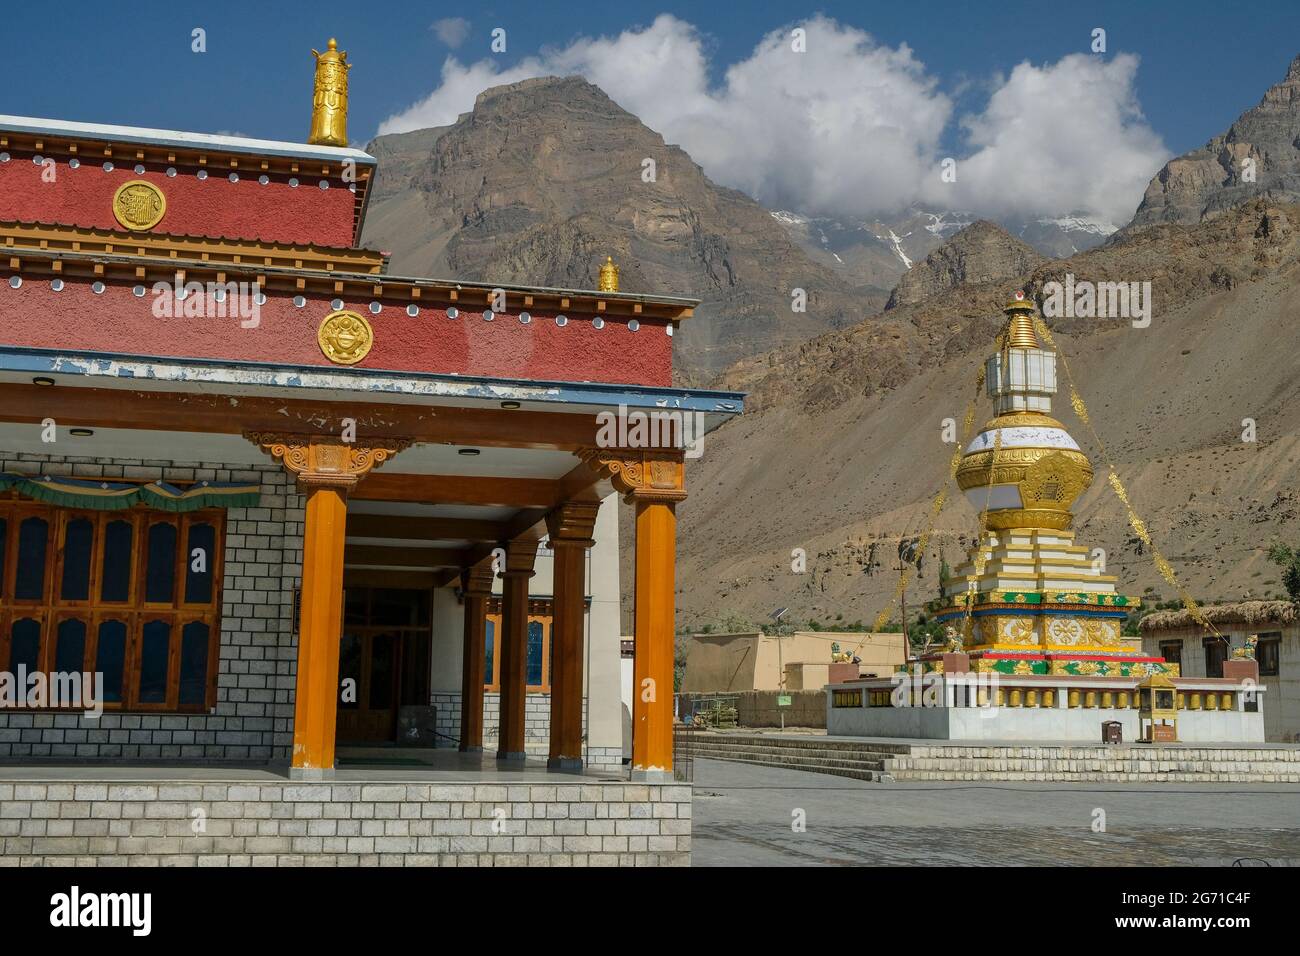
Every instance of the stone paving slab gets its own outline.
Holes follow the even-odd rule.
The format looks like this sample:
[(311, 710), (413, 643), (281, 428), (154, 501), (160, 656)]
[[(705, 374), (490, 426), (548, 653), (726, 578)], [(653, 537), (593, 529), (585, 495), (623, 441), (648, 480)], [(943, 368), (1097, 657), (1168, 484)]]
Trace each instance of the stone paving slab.
[[(903, 783), (887, 786), (805, 772), (696, 759), (693, 802), (693, 866), (865, 865), (1204, 865), (1208, 866), (1249, 865), (1300, 866), (1300, 785), (1284, 784), (987, 783)], [(1098, 809), (1104, 813), (1105, 832), (1094, 831)], [(797, 812), (806, 826), (802, 833), (792, 828)]]

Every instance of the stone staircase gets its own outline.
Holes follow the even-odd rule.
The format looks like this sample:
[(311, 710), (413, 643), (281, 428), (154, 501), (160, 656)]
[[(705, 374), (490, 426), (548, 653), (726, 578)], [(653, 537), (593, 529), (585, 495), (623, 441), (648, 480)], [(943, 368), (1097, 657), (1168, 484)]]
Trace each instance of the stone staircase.
[(966, 781), (1204, 783), (1300, 783), (1300, 747), (1294, 745), (1224, 746), (1196, 746), (989, 744), (932, 742), (922, 743), (831, 737), (822, 735), (700, 731), (678, 731), (677, 748), (685, 756), (836, 775), (875, 782), (910, 781)]
[(888, 778), (887, 764), (892, 758), (908, 753), (907, 745), (878, 744), (832, 738), (821, 735), (784, 735), (752, 733), (696, 731), (678, 732), (677, 745), (679, 752), (692, 757), (814, 772), (877, 782)]

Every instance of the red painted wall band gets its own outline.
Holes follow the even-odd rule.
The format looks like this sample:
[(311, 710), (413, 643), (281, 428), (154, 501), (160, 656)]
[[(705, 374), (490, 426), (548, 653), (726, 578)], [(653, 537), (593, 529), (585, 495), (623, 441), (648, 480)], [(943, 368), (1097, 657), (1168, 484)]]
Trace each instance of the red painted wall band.
[[(354, 194), (338, 176), (329, 179), (330, 189), (319, 189), (320, 176), (299, 175), (299, 186), (291, 187), (286, 177), (271, 177), (267, 185), (260, 185), (256, 171), (240, 170), (238, 183), (228, 181), (229, 170), (211, 169), (206, 180), (199, 180), (193, 171), (181, 171), (169, 178), (164, 170), (149, 168), (137, 175), (130, 160), (114, 160), (115, 170), (105, 173), (100, 162), (87, 158), (74, 170), (65, 162), (57, 162), (51, 172), (35, 164), (30, 156), (14, 154), (7, 163), (0, 163), (0, 221), (55, 223), (126, 232), (113, 214), (113, 194), (123, 184), (133, 180), (145, 180), (163, 192), (167, 205), (165, 217), (150, 231), (159, 233), (345, 247), (353, 247)], [(53, 174), (53, 181), (43, 181), (42, 173)]]
[[(485, 322), (482, 310), (461, 310), (457, 319), (449, 319), (446, 307), (420, 306), (419, 317), (409, 317), (404, 305), (385, 303), (380, 314), (371, 314), (368, 301), (345, 300), (344, 307), (365, 316), (374, 330), (374, 347), (355, 368), (539, 380), (671, 387), (671, 338), (662, 319), (640, 319), (638, 331), (631, 331), (628, 317), (606, 317), (600, 329), (591, 314), (569, 314), (566, 326), (556, 325), (554, 312), (534, 311), (531, 323), (523, 324), (516, 309)], [(156, 297), (151, 284), (143, 285), (144, 297), (134, 296), (132, 284), (106, 283), (103, 294), (93, 294), (90, 283), (71, 279), (56, 293), (48, 278), (25, 278), (19, 290), (11, 288), (6, 275), (0, 281), (0, 346), (126, 354), (163, 358), (261, 362), (280, 365), (340, 368), (324, 356), (317, 341), (319, 325), (333, 309), (329, 297), (307, 296), (304, 308), (295, 307), (292, 296), (269, 293), (254, 327), (242, 327), (253, 320), (233, 315), (234, 301), (227, 299), (227, 317), (159, 318), (154, 315)]]

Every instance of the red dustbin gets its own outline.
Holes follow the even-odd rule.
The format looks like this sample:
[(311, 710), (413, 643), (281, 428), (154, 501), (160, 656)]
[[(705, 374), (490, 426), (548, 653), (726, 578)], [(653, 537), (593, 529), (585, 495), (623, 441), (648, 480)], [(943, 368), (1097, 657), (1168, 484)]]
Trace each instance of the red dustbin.
[(1103, 744), (1118, 744), (1122, 743), (1122, 725), (1121, 721), (1112, 720), (1108, 721), (1103, 721), (1101, 727)]

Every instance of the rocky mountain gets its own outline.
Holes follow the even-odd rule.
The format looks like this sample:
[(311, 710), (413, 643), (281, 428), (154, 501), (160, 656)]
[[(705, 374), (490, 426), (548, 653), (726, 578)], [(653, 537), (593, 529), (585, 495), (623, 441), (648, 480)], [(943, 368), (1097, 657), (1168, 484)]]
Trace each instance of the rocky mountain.
[(1003, 280), (1030, 272), (1044, 258), (1028, 245), (1014, 238), (1001, 227), (986, 220), (979, 220), (961, 230), (903, 275), (891, 295), (885, 309), (914, 304), (964, 284), (981, 284)]
[(1164, 222), (1194, 223), (1221, 214), (1239, 204), (1259, 197), (1282, 203), (1300, 202), (1300, 55), (1292, 62), (1284, 80), (1268, 90), (1259, 104), (1241, 115), (1225, 133), (1212, 139), (1204, 146), (1169, 161), (1151, 182), (1129, 228), (1138, 229)]
[[(713, 184), (683, 150), (668, 143), (584, 79), (548, 77), (490, 89), (479, 95), (473, 110), (446, 128), (379, 137), (368, 148), (381, 162), (363, 237), (368, 244), (392, 251), (392, 272), (561, 287), (595, 288), (599, 266), (609, 254), (620, 265), (622, 291), (692, 296), (704, 301), (675, 340), (677, 374), (685, 384), (708, 377), (741, 358), (853, 324), (881, 309), (892, 281), (877, 287), (840, 274), (809, 257), (770, 213), (742, 193)], [(792, 311), (793, 289), (807, 290), (807, 311)]]
[[(934, 212), (914, 206), (897, 215), (871, 220), (859, 220), (803, 216), (786, 210), (772, 214), (812, 258), (852, 281), (877, 286), (892, 286), (917, 263), (978, 218), (972, 214), (952, 211)], [(1076, 213), (1053, 218), (1007, 219), (997, 224), (1047, 258), (1065, 257), (1098, 246), (1117, 230), (1114, 225)]]
[[(897, 540), (923, 530), (934, 495), (944, 486), (952, 447), (941, 440), (944, 419), (961, 420), (981, 363), (995, 342), (1004, 303), (1017, 287), (1040, 296), (1044, 283), (1070, 272), (1079, 280), (1126, 281), (1150, 277), (1155, 315), (1146, 329), (1122, 320), (1054, 319), (1052, 325), (1098, 432), (1154, 538), (1193, 594), (1209, 600), (1282, 594), (1278, 571), (1264, 555), (1271, 541), (1300, 544), (1300, 388), (1290, 341), (1300, 277), (1300, 208), (1256, 201), (1202, 223), (1157, 225), (1064, 260), (1042, 262), (1013, 278), (970, 281), (896, 307), (865, 323), (738, 363), (717, 384), (750, 392), (744, 416), (707, 437), (703, 457), (688, 470), (690, 497), (680, 508), (679, 606), (683, 625), (700, 625), (730, 613), (759, 620), (774, 607), (790, 606), (789, 620), (871, 620), (894, 594)], [(1076, 530), (1090, 547), (1101, 547), (1126, 593), (1173, 598), (1106, 483), (1097, 479), (1077, 506)], [(976, 526), (975, 511), (955, 493), (938, 519), (936, 535), (907, 601), (913, 608), (936, 594), (939, 562), (959, 560)], [(1103, 473), (1105, 456), (1060, 395), (1054, 409)], [(807, 573), (791, 571), (795, 548), (807, 553)], [(976, 426), (992, 414), (988, 400), (980, 395)], [(1258, 441), (1242, 441), (1247, 418), (1254, 424)]]

